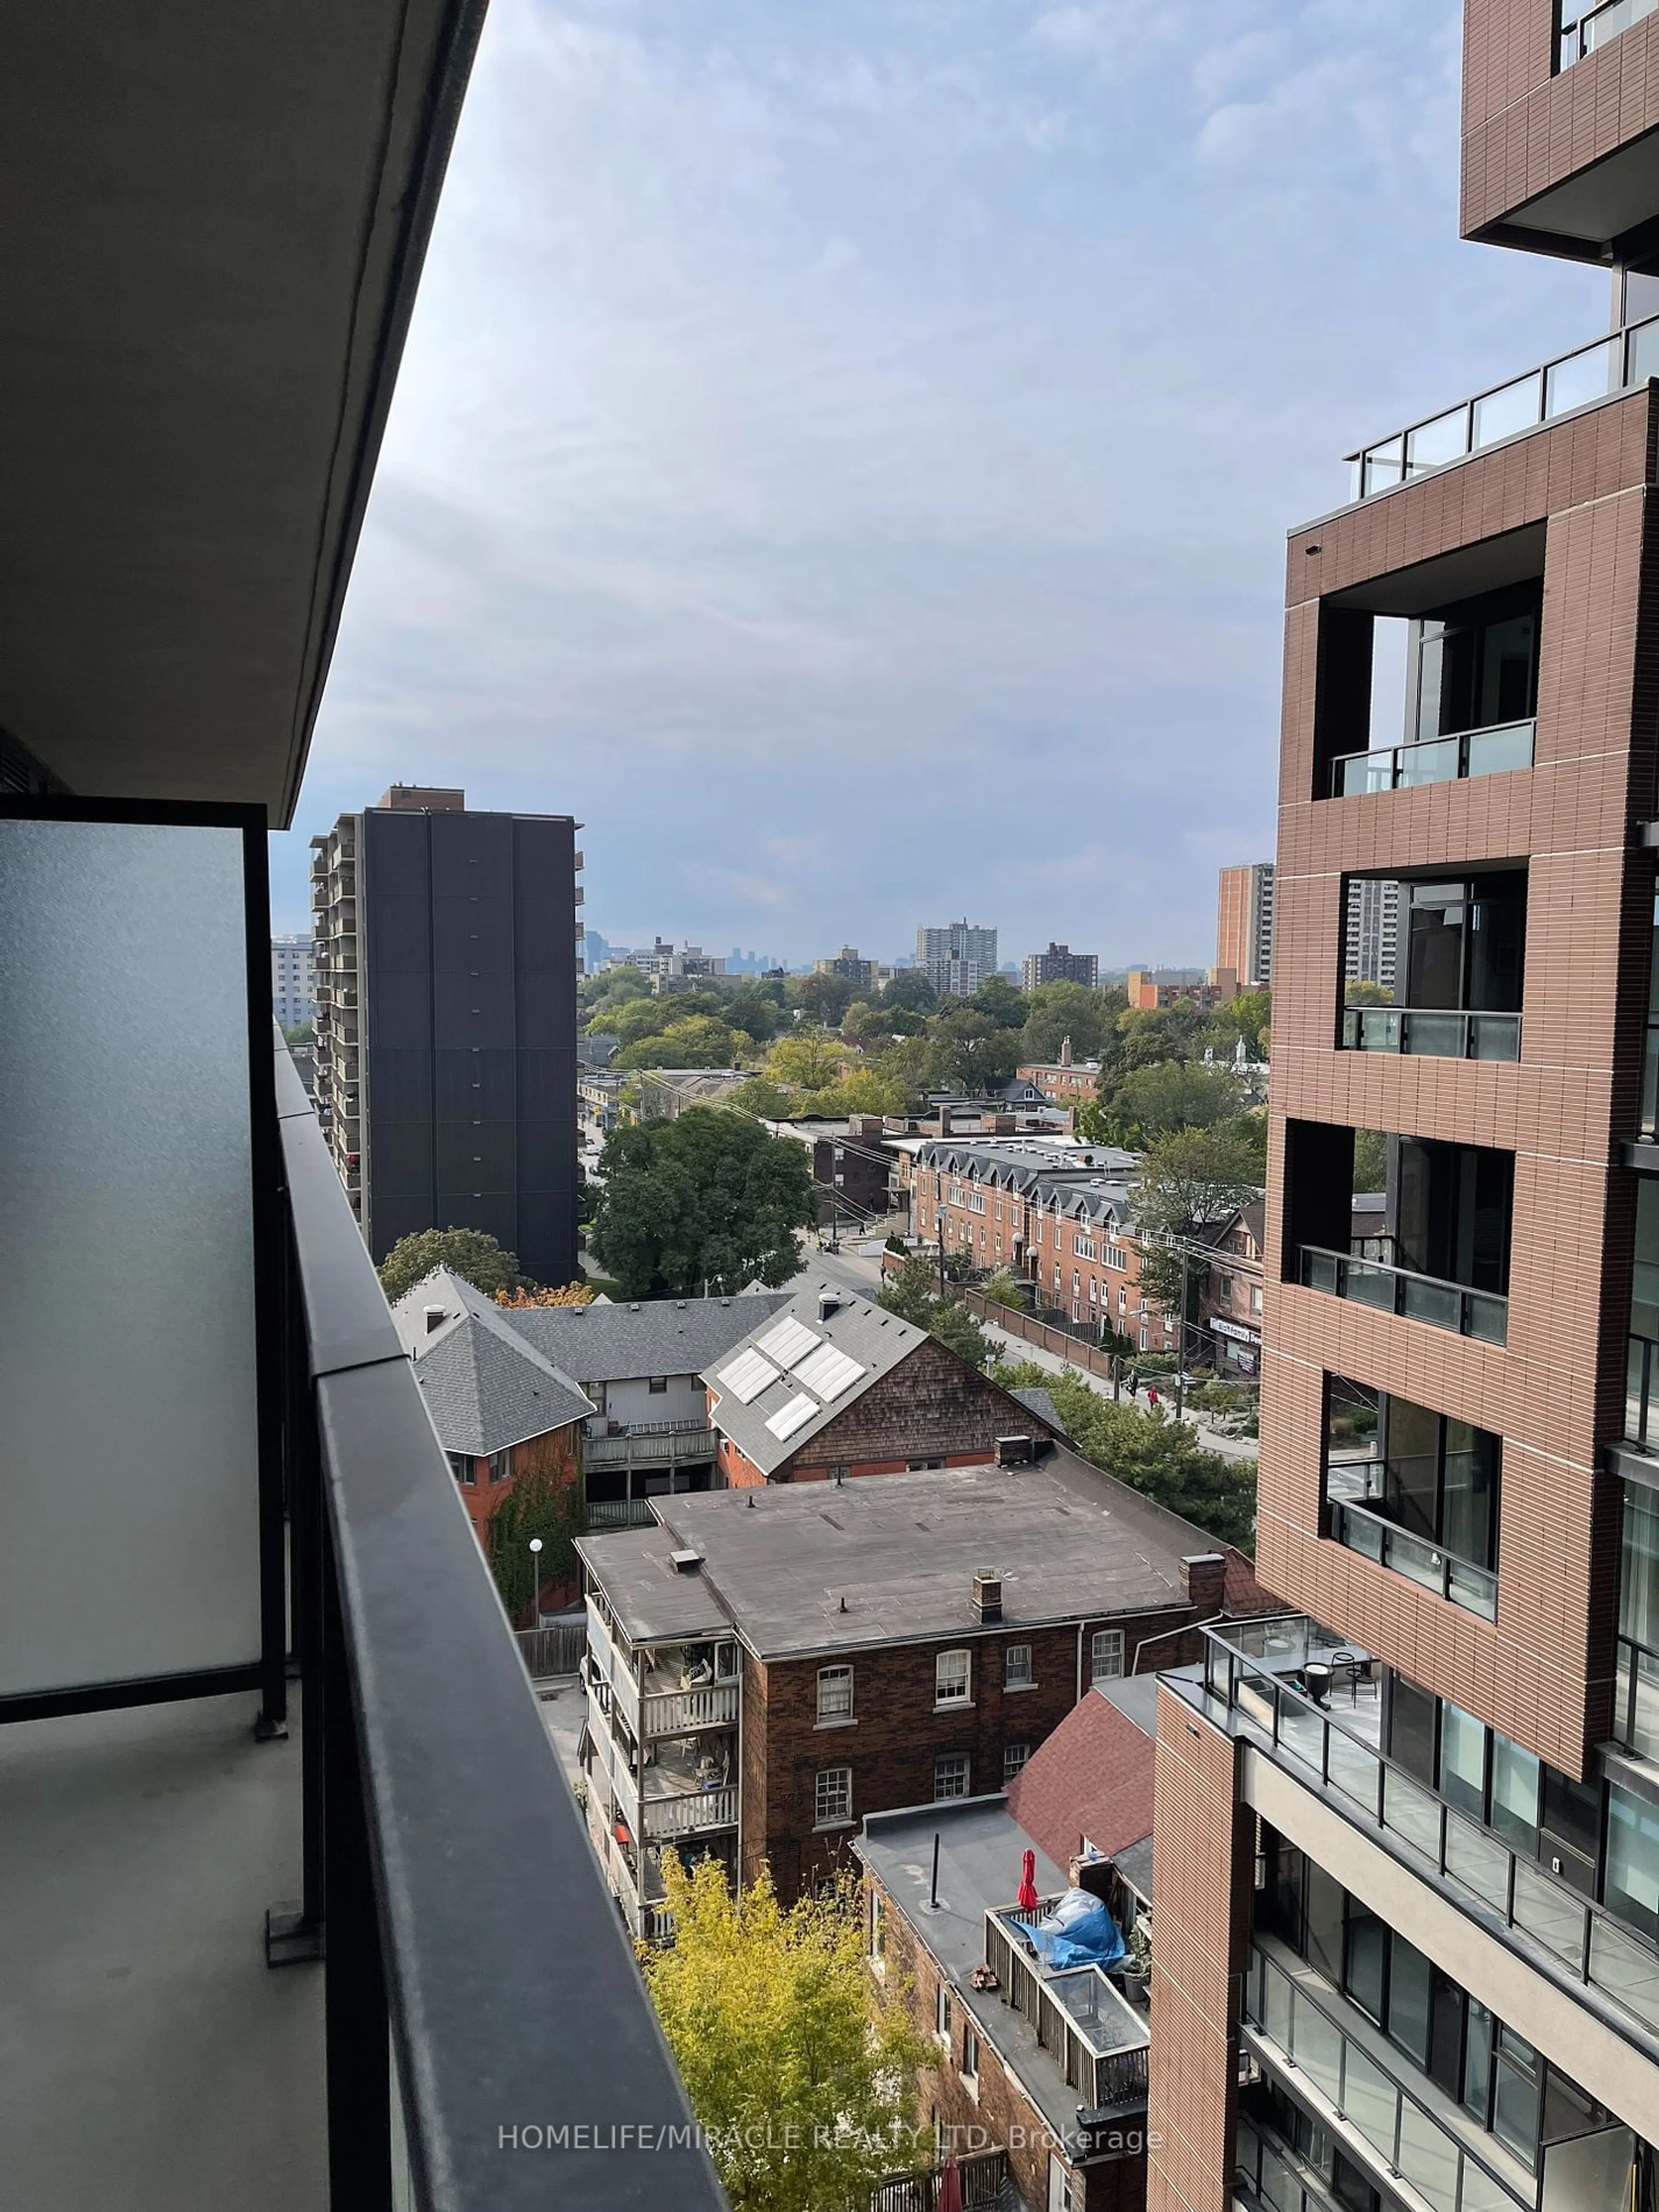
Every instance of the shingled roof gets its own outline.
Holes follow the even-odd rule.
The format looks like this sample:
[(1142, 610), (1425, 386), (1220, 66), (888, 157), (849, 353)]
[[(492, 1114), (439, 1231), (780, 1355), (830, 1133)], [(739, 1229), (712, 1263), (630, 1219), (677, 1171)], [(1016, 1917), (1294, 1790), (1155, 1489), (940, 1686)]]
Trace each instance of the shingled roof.
[(1092, 1688), (1039, 1747), (1007, 1789), (1009, 1808), (1015, 1820), (1052, 1859), (1063, 1867), (1080, 1849), (1084, 1837), (1098, 1851), (1113, 1857), (1150, 1835), (1152, 1830), (1154, 1737), (1098, 1686)]
[(490, 1309), (469, 1312), (414, 1356), (415, 1377), (445, 1450), (481, 1457), (585, 1418), (596, 1408), (574, 1382), (531, 1346), (516, 1339)]

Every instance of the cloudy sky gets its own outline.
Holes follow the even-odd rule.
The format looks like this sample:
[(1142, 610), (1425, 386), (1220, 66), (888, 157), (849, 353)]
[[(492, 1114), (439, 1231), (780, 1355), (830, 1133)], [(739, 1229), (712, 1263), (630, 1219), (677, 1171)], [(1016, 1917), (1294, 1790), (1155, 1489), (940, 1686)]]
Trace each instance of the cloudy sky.
[(295, 832), (275, 841), (276, 922), (304, 927), (305, 839), (396, 781), (464, 783), (471, 805), (574, 813), (586, 823), (587, 921), (616, 942), (664, 934), (805, 960), (849, 940), (884, 958), (913, 949), (916, 924), (959, 915), (1000, 927), (1005, 959), (1060, 937), (1116, 963), (1212, 958), (1216, 866), (1271, 852), (1284, 532), (1346, 499), (1345, 451), (1590, 335), (1606, 321), (1604, 277), (1455, 241), (1458, 16), (1454, 0), (495, 0), (454, 155)]

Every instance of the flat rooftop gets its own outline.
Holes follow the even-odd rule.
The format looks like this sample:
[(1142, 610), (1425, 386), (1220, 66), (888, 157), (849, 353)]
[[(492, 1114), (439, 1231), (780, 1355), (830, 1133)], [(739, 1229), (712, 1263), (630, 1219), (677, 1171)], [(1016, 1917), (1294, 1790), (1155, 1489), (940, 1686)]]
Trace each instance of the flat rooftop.
[[(1182, 1559), (1218, 1549), (1209, 1537), (1069, 1453), (1055, 1449), (1036, 1466), (1006, 1468), (990, 1465), (655, 1498), (658, 1528), (583, 1539), (580, 1552), (625, 1632), (637, 1641), (711, 1632), (730, 1622), (763, 1660), (935, 1638), (980, 1628), (972, 1603), (973, 1575), (984, 1569), (1002, 1576), (1003, 1627), (1047, 1626), (1186, 1605)], [(704, 1563), (697, 1573), (676, 1572), (667, 1557), (676, 1548), (696, 1549)]]

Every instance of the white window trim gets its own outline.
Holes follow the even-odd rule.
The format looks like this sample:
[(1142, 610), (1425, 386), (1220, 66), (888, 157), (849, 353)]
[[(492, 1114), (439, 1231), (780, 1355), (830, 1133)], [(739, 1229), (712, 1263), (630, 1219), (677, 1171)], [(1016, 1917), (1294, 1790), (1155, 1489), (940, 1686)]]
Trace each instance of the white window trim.
[[(974, 1702), (972, 1692), (973, 1668), (971, 1650), (955, 1649), (936, 1655), (934, 1711), (971, 1708)], [(962, 1689), (960, 1694), (945, 1695), (945, 1677), (943, 1671), (946, 1661), (962, 1661)]]
[[(856, 1715), (853, 1709), (855, 1687), (854, 1670), (851, 1665), (838, 1665), (817, 1669), (817, 1709), (815, 1727), (820, 1729), (847, 1728), (856, 1724)], [(823, 1708), (825, 1677), (846, 1676), (847, 1711), (825, 1713)]]
[[(1091, 1638), (1091, 1682), (1121, 1680), (1124, 1676), (1125, 1640), (1124, 1631), (1109, 1629), (1095, 1632)], [(1115, 1668), (1103, 1673), (1100, 1670), (1100, 1648), (1103, 1641), (1115, 1647), (1116, 1664)]]
[[(814, 1778), (814, 1832), (823, 1832), (848, 1828), (854, 1825), (852, 1812), (852, 1771), (850, 1766), (842, 1765), (819, 1771)], [(819, 1807), (822, 1801), (820, 1784), (831, 1775), (845, 1777), (845, 1799), (847, 1808), (846, 1814), (819, 1817)]]
[[(1030, 1644), (1004, 1646), (1004, 1668), (1003, 1687), (1005, 1694), (1020, 1692), (1038, 1687), (1034, 1673), (1034, 1649)], [(1009, 1652), (1020, 1649), (1025, 1652), (1028, 1672), (1024, 1678), (1010, 1679), (1007, 1673), (1007, 1662)]]

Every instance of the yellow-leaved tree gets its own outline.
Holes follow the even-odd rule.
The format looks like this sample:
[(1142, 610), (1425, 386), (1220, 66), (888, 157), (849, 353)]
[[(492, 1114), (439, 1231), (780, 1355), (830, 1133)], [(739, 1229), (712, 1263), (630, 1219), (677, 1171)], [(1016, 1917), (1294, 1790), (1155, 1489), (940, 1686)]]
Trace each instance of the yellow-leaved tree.
[(672, 1948), (647, 1952), (642, 1963), (652, 1997), (734, 2212), (866, 2212), (872, 2190), (885, 2175), (927, 2162), (914, 2126), (916, 2068), (928, 2062), (928, 2049), (896, 2003), (877, 2005), (866, 1960), (860, 1886), (852, 1875), (784, 1909), (766, 1875), (736, 1895), (712, 1858), (687, 1871), (675, 1853), (664, 1853), (664, 1879), (676, 1935)]

